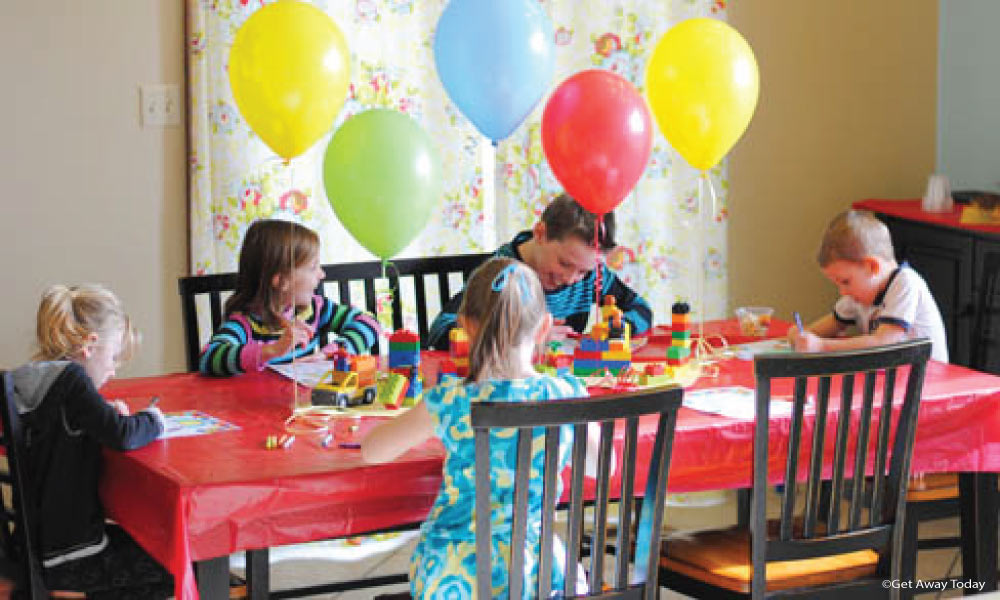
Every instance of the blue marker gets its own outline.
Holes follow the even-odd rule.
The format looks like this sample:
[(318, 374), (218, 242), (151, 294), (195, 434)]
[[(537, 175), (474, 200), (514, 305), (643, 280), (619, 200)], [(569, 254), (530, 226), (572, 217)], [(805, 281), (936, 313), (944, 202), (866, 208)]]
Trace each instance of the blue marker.
[(795, 323), (798, 328), (800, 332), (804, 332), (804, 329), (802, 321), (800, 316), (798, 312), (793, 312), (793, 316)]

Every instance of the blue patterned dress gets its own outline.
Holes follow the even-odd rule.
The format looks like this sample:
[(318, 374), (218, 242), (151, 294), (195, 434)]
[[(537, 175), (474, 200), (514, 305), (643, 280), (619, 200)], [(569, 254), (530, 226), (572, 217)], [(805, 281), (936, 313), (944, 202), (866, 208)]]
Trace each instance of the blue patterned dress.
[[(543, 376), (518, 380), (493, 380), (469, 385), (456, 378), (431, 389), (423, 399), (434, 423), (435, 431), (446, 449), (442, 485), (435, 503), (421, 529), (421, 535), (411, 560), (410, 570), (411, 592), (414, 598), (459, 600), (476, 597), (475, 512), (475, 457), (473, 433), (470, 422), (470, 403), (477, 401), (511, 402), (549, 400), (586, 396), (587, 392), (581, 381), (571, 375), (557, 377)], [(491, 435), (491, 453), (493, 561), (493, 598), (507, 598), (508, 561), (511, 529), (514, 475), (516, 467), (516, 430), (500, 430)], [(537, 587), (537, 560), (541, 521), (542, 482), (544, 435), (540, 428), (535, 434), (532, 445), (533, 476), (529, 488), (529, 502), (531, 506), (527, 536), (529, 547), (526, 558), (524, 598), (533, 598)], [(563, 468), (568, 462), (573, 436), (572, 427), (564, 426), (560, 433), (559, 464)], [(564, 552), (554, 552), (553, 590), (562, 590), (564, 577)]]

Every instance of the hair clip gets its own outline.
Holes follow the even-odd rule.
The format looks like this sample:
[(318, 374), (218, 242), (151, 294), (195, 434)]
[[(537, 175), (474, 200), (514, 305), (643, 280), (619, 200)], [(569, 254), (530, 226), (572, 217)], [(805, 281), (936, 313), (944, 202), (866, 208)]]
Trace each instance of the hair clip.
[[(502, 269), (495, 277), (492, 283), (492, 290), (496, 292), (502, 291), (506, 286), (510, 278), (511, 274), (516, 273), (517, 263), (511, 263)], [(527, 303), (531, 300), (531, 294), (528, 284), (523, 274), (518, 274), (518, 284), (521, 295), (522, 302)]]

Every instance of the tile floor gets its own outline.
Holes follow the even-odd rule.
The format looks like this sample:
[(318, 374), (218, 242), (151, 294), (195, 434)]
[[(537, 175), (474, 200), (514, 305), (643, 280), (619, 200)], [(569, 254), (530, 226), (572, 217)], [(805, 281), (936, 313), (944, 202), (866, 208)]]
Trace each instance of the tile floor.
[[(344, 579), (406, 572), (415, 541), (411, 539), (393, 550), (358, 560), (331, 560), (313, 557), (301, 558), (288, 558), (272, 564), (271, 575), (273, 590), (289, 587), (317, 584)], [(726, 493), (721, 504), (707, 507), (690, 507), (668, 506), (665, 521), (668, 528), (679, 529), (695, 529), (724, 526), (735, 522), (735, 493)], [(951, 550), (934, 550), (921, 553), (918, 568), (918, 578), (926, 580), (944, 577), (957, 553)], [(377, 594), (406, 591), (406, 585), (393, 586), (335, 594), (312, 596), (317, 599), (361, 600), (368, 599)], [(956, 535), (958, 528), (957, 518), (921, 524), (921, 536)], [(686, 596), (664, 590), (660, 597), (666, 599), (678, 599)], [(945, 598), (960, 596), (960, 591), (950, 589), (938, 597)], [(933, 599), (936, 595), (926, 594), (918, 598)], [(295, 555), (295, 551), (288, 551), (287, 556)]]

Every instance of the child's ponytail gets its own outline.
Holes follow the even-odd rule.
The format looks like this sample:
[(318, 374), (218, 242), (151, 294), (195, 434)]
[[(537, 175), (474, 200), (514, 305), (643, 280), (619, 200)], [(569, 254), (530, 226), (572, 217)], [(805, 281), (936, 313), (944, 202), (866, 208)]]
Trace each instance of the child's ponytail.
[(33, 360), (67, 360), (77, 355), (86, 344), (90, 335), (106, 336), (119, 331), (122, 337), (121, 358), (126, 361), (132, 354), (138, 343), (138, 333), (133, 327), (118, 298), (111, 291), (96, 285), (84, 285), (71, 287), (56, 284), (44, 292), (38, 309), (36, 325), (37, 351)]
[(493, 377), (504, 378), (516, 368), (519, 355), (515, 350), (537, 331), (547, 311), (543, 290), (534, 272), (524, 264), (510, 258), (494, 258), (481, 265), (471, 276), (466, 288), (459, 314), (477, 323), (478, 333), (470, 342), (468, 382), (475, 382)]

